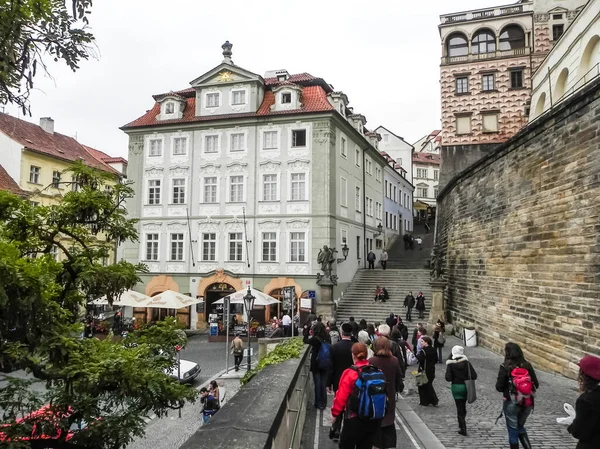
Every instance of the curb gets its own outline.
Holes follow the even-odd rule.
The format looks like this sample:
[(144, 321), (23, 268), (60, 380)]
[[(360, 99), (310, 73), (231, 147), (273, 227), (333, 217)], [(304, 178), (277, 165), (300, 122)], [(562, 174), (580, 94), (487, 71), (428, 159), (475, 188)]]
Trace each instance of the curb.
[(396, 407), (397, 412), (399, 413), (403, 421), (409, 426), (411, 431), (417, 438), (422, 445), (422, 449), (446, 449), (446, 448), (412, 408), (406, 400), (400, 395), (397, 400)]

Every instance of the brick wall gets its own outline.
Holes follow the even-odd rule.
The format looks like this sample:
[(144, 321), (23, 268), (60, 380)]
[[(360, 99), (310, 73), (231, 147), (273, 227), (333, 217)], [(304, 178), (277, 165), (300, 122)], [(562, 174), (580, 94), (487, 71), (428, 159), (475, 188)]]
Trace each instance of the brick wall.
[(438, 198), (438, 240), (446, 256), (445, 268), (447, 279), (446, 301), (451, 320), (459, 326), (473, 325), (477, 328), (480, 344), (500, 353), (508, 340), (520, 343), (533, 365), (575, 377), (578, 359), (585, 353), (600, 354), (600, 80), (526, 127), (523, 131), (450, 181)]

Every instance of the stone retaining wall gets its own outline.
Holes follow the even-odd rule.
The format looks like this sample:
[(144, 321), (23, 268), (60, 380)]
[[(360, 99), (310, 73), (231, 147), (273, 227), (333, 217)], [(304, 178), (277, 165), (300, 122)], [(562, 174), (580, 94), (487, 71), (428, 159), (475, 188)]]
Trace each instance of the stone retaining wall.
[(519, 134), (450, 180), (438, 198), (437, 240), (446, 256), (445, 271), (447, 286), (445, 297), (451, 319), (459, 326), (471, 325), (476, 327), (480, 344), (500, 353), (508, 340), (520, 343), (534, 365), (573, 377), (577, 371), (576, 361), (585, 353), (600, 354), (600, 79), (523, 129)]

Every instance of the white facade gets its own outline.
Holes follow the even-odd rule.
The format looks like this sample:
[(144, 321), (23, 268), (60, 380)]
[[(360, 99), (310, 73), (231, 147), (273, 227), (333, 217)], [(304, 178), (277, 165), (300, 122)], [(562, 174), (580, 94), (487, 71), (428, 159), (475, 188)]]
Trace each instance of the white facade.
[(391, 242), (395, 236), (400, 236), (413, 230), (413, 204), (414, 186), (404, 177), (398, 178), (395, 169), (388, 165), (384, 171), (384, 197), (385, 219), (383, 223), (386, 243)]
[(393, 133), (383, 126), (379, 126), (375, 131), (382, 136), (379, 145), (379, 150), (387, 154), (399, 164), (406, 172), (406, 176), (409, 182), (412, 183), (412, 154), (415, 148), (407, 142), (401, 137)]
[(600, 76), (600, 12), (598, 1), (591, 0), (583, 9), (556, 43), (551, 51), (535, 73), (532, 81), (533, 89), (530, 113), (530, 120), (534, 119), (589, 82), (596, 77)]

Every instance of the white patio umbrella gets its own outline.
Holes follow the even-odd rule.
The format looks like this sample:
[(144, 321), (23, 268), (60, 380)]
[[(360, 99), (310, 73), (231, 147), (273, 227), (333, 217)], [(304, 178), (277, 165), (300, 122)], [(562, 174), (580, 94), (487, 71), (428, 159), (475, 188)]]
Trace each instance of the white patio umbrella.
[(167, 290), (157, 295), (152, 297), (140, 307), (155, 308), (178, 309), (197, 304), (203, 302), (203, 299), (198, 299), (171, 290)]
[[(119, 299), (114, 301), (113, 305), (119, 306), (140, 307), (144, 307), (146, 302), (152, 299), (151, 297), (141, 293), (132, 290), (128, 290), (123, 293)], [(91, 302), (91, 304), (96, 305), (107, 305), (108, 301), (106, 297), (102, 297)]]
[[(255, 297), (254, 304), (256, 306), (266, 306), (280, 303), (280, 301), (258, 290), (254, 289), (250, 289), (251, 293)], [(244, 304), (244, 297), (248, 292), (247, 288), (228, 295), (230, 299), (230, 304)], [(212, 304), (224, 304), (224, 298), (221, 298)]]

